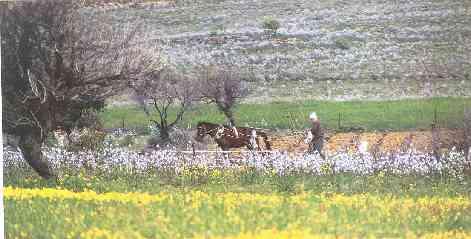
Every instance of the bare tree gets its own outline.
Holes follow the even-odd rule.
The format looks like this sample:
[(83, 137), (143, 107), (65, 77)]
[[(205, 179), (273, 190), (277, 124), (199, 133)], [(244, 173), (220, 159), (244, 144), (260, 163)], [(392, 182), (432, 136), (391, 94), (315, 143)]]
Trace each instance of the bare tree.
[(204, 66), (199, 69), (199, 74), (198, 74), (200, 85), (199, 90), (203, 98), (209, 103), (215, 103), (218, 108), (226, 117), (231, 125), (231, 126), (235, 126), (235, 120), (233, 112), (234, 109), (241, 99), (248, 95), (248, 88), (242, 78), (236, 70), (230, 67), (224, 66)]
[(137, 27), (130, 28), (120, 27), (120, 31), (115, 31), (107, 21), (106, 16), (98, 14), (87, 15), (76, 1), (70, 0), (59, 1), (49, 0), (0, 3), (2, 44), (2, 73), (3, 124), (5, 133), (19, 137), (19, 146), (23, 153), (25, 159), (40, 176), (47, 178), (53, 176), (46, 162), (42, 159), (41, 146), (49, 133), (60, 127), (70, 130), (81, 115), (82, 111), (91, 108), (99, 108), (105, 98), (119, 91), (131, 79), (138, 79), (141, 74), (147, 74), (158, 68), (158, 62), (151, 54), (144, 54), (143, 48), (132, 39), (138, 34)]
[[(195, 91), (195, 81), (187, 77), (166, 69), (148, 76), (137, 84), (132, 86), (135, 92), (134, 98), (139, 104), (150, 120), (159, 130), (159, 136), (163, 143), (166, 143), (170, 142), (170, 131), (183, 119), (183, 115), (193, 103), (199, 99), (198, 91)], [(148, 101), (158, 115), (158, 119), (154, 119), (150, 109), (148, 107)], [(174, 110), (176, 113), (174, 118), (170, 120), (169, 113)]]

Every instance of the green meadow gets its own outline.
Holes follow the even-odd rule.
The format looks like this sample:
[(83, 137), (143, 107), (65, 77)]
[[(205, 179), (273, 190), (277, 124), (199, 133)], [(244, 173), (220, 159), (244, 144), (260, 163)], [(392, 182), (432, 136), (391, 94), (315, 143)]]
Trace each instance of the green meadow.
[[(288, 102), (275, 102), (260, 104), (239, 104), (235, 110), (235, 114), (238, 125), (272, 129), (287, 129), (298, 130), (308, 126), (307, 115), (312, 111), (316, 111), (325, 127), (342, 131), (348, 131), (352, 129), (362, 129), (368, 131), (374, 131), (422, 129), (430, 128), (431, 124), (435, 122), (441, 126), (450, 128), (461, 127), (463, 123), (464, 109), (471, 106), (471, 99), (465, 98), (432, 98), (430, 99), (413, 99), (389, 101), (347, 101), (343, 102), (323, 101)], [(124, 106), (120, 107), (108, 107), (101, 114), (101, 119), (106, 128), (124, 127), (133, 128), (145, 128), (149, 123), (149, 119), (140, 108), (133, 106)], [(214, 105), (196, 105), (187, 111), (184, 116), (184, 120), (180, 123), (180, 127), (194, 127), (197, 122), (204, 121), (225, 123), (224, 115), (220, 113)], [(172, 109), (168, 118), (174, 119), (176, 109)], [(153, 112), (154, 118), (158, 118), (156, 112)]]

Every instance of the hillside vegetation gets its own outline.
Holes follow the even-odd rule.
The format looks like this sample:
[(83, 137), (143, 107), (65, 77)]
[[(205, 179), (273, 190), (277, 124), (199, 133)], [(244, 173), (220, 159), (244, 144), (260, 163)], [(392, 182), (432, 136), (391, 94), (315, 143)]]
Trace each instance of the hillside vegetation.
[[(230, 64), (238, 67), (252, 84), (252, 100), (297, 100), (309, 98), (322, 99), (392, 99), (415, 96), (469, 96), (471, 91), (470, 60), (471, 4), (467, 1), (429, 0), (408, 1), (366, 0), (341, 1), (327, 0), (301, 0), (295, 1), (273, 0), (241, 1), (183, 1), (174, 2), (146, 1), (132, 5), (104, 4), (99, 11), (104, 9), (112, 24), (123, 24), (135, 21), (142, 21), (155, 44), (161, 46), (162, 54), (172, 64), (179, 68), (189, 69), (197, 64)], [(278, 25), (275, 35), (265, 27)], [(90, 13), (96, 13), (96, 9), (90, 8)]]

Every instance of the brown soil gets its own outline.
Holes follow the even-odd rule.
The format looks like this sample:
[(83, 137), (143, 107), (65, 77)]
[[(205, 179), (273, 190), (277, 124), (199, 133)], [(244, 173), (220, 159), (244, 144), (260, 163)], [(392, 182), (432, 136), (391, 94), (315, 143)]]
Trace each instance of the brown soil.
[[(364, 141), (368, 141), (368, 151), (373, 152), (391, 152), (409, 149), (410, 147), (422, 152), (428, 152), (432, 151), (432, 131), (407, 131), (405, 132), (380, 132), (376, 133), (372, 132), (364, 133), (339, 133), (326, 135), (327, 141), (323, 149), (329, 152), (348, 151), (352, 151), (356, 150), (360, 142)], [(306, 151), (308, 146), (304, 142), (302, 133), (297, 135), (271, 136), (272, 149), (277, 150), (284, 150), (292, 152)], [(463, 130), (458, 130), (442, 129), (438, 131), (437, 147), (441, 149), (450, 149), (453, 147), (460, 149), (464, 149), (464, 135)]]

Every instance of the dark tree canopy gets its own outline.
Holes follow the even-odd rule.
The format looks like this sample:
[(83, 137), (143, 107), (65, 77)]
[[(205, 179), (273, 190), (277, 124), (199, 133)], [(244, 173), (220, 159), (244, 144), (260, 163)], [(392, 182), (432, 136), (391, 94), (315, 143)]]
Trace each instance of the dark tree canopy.
[(44, 0), (27, 2), (0, 2), (1, 20), (2, 93), (3, 107), (3, 127), (5, 132), (19, 137), (19, 146), (29, 164), (44, 178), (50, 178), (52, 174), (41, 155), (41, 146), (48, 133), (60, 127), (71, 130), (84, 110), (92, 108), (97, 109), (101, 108), (106, 97), (119, 92), (121, 88), (125, 87), (130, 79), (137, 79), (142, 75), (158, 69), (159, 63), (152, 54), (146, 54), (142, 49), (150, 50), (148, 47), (141, 47), (133, 40), (138, 33), (138, 27), (129, 28), (121, 27), (119, 32), (115, 31), (106, 22), (106, 17), (99, 14), (88, 16), (82, 13), (81, 8), (77, 1), (69, 0), (61, 1)]

